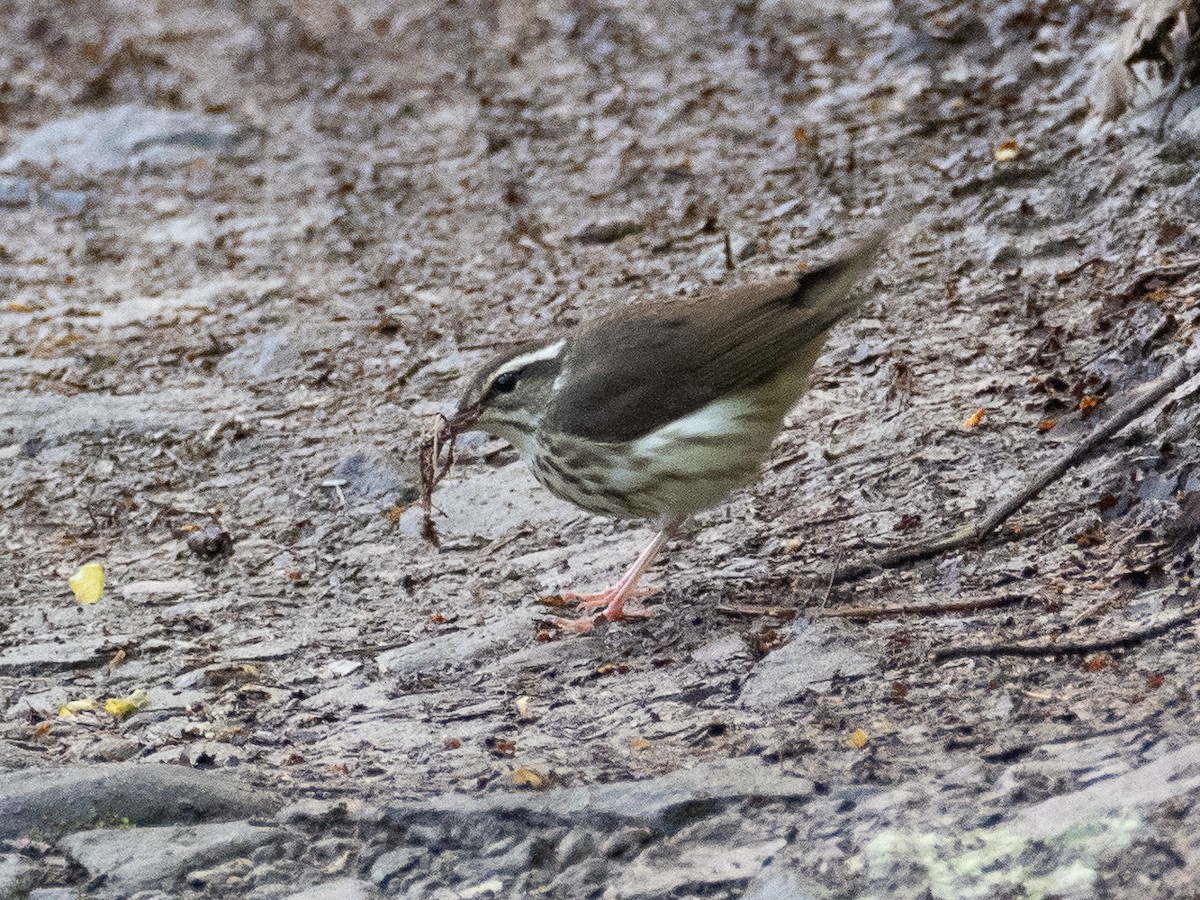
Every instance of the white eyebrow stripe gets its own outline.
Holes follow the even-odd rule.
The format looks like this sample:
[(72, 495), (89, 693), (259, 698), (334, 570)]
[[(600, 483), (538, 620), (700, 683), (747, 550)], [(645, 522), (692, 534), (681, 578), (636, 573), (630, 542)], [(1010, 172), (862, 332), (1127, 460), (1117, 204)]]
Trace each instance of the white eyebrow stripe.
[(493, 379), (504, 373), (517, 371), (534, 362), (557, 359), (565, 345), (565, 338), (553, 344), (526, 353), (509, 360), (496, 370)]

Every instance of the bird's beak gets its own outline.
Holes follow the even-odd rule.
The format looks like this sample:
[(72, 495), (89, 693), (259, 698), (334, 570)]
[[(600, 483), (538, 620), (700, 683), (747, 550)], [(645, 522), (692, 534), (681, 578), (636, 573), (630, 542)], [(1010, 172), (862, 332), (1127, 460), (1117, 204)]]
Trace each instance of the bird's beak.
[(470, 430), (481, 415), (482, 410), (479, 404), (459, 409), (447, 420), (439, 437), (443, 440), (447, 440), (457, 434)]

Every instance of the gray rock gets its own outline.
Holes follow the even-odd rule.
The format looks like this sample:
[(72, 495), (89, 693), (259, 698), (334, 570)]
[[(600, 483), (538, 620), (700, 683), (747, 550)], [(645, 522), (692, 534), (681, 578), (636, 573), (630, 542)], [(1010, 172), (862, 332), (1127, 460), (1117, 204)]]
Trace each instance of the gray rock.
[[(934, 882), (934, 896), (993, 896), (1010, 894), (1015, 885), (1053, 885), (1053, 896), (1087, 898), (1097, 896), (1097, 884), (1110, 861), (1146, 833), (1146, 809), (1162, 805), (1195, 792), (1200, 786), (1200, 744), (1191, 744), (1127, 773), (1094, 782), (1082, 789), (1028, 806), (994, 826), (964, 831), (946, 827), (910, 830), (889, 827), (876, 831), (857, 856), (850, 861), (876, 889), (875, 896), (902, 880)], [(953, 873), (953, 891), (945, 873)]]
[(377, 824), (383, 820), (383, 812), (380, 808), (356, 798), (347, 798), (332, 800), (309, 798), (303, 798), (282, 807), (274, 818), (279, 824), (300, 825), (307, 827), (323, 827), (333, 822), (352, 822), (356, 824)]
[(341, 459), (333, 471), (333, 481), (338, 482), (343, 494), (351, 504), (376, 502), (383, 500), (394, 500), (398, 502), (411, 502), (415, 497), (414, 491), (406, 486), (405, 480), (397, 468), (382, 454), (372, 451), (357, 451)]
[(201, 157), (228, 154), (241, 144), (251, 132), (219, 116), (183, 111), (124, 105), (52, 122), (41, 127), (25, 137), (12, 152), (0, 160), (0, 171), (11, 171), (24, 162), (46, 167), (60, 166), (78, 173), (113, 171), (140, 163), (164, 165), (187, 163)]
[(187, 873), (187, 881), (190, 886), (196, 889), (205, 888), (211, 889), (233, 884), (239, 884), (252, 869), (254, 864), (248, 857), (236, 857), (219, 865), (203, 869), (197, 869)]
[(605, 857), (611, 859), (630, 859), (653, 839), (653, 832), (645, 826), (628, 826), (614, 830), (599, 848), (599, 852)]
[[(724, 238), (701, 253), (697, 261), (697, 266), (702, 269), (724, 269), (727, 264), (727, 257)], [(730, 252), (735, 263), (747, 260), (756, 255), (758, 251), (758, 243), (738, 234), (732, 232), (729, 236)]]
[(803, 878), (797, 873), (782, 867), (777, 862), (766, 867), (748, 886), (741, 900), (820, 900), (830, 895), (824, 888)]
[(106, 648), (113, 642), (103, 638), (83, 638), (64, 642), (31, 643), (14, 646), (0, 653), (0, 674), (15, 675), (34, 675), (73, 670), (104, 665), (112, 656)]
[(532, 608), (524, 607), (472, 628), (442, 634), (382, 653), (376, 658), (381, 672), (411, 675), (458, 667), (488, 655), (494, 655), (534, 641), (537, 614)]
[(370, 882), (347, 878), (342, 878), (309, 888), (286, 896), (286, 900), (364, 900), (377, 896), (374, 886)]
[(814, 689), (838, 675), (847, 676), (862, 675), (875, 670), (877, 660), (861, 652), (862, 641), (851, 646), (838, 629), (823, 623), (798, 620), (790, 631), (789, 642), (766, 657), (755, 669), (743, 686), (740, 699), (743, 704), (751, 708), (773, 708), (792, 701), (807, 691)]
[(607, 829), (633, 825), (648, 828), (653, 832), (670, 834), (750, 798), (768, 797), (776, 801), (798, 801), (807, 799), (814, 793), (811, 781), (782, 773), (757, 758), (715, 761), (648, 780), (571, 788), (539, 793), (506, 793), (484, 798), (450, 794), (429, 801), (395, 804), (386, 811), (390, 822), (403, 825), (460, 824), (496, 833), (496, 819), (524, 828), (582, 824)]
[(561, 870), (566, 869), (595, 855), (597, 848), (596, 840), (591, 831), (584, 828), (575, 828), (565, 836), (557, 848), (556, 859), (557, 866)]
[(615, 242), (627, 236), (643, 232), (645, 225), (632, 219), (619, 218), (592, 222), (585, 226), (573, 237), (582, 244), (605, 244)]
[(27, 900), (79, 900), (80, 892), (73, 888), (63, 888), (45, 888), (35, 889), (29, 892)]
[(0, 855), (0, 897), (6, 897), (15, 895), (29, 868), (29, 863), (27, 859), (19, 854), (8, 853)]
[(551, 897), (583, 897), (594, 896), (597, 888), (608, 880), (609, 872), (609, 863), (599, 858), (592, 858), (581, 862), (565, 870), (556, 877), (551, 884), (548, 893)]
[(211, 866), (234, 857), (244, 856), (258, 846), (276, 840), (282, 833), (278, 829), (241, 822), (229, 822), (206, 825), (136, 828), (97, 829), (69, 835), (60, 840), (58, 845), (76, 862), (85, 867), (93, 878), (103, 877), (106, 891), (127, 892), (155, 888), (168, 889), (184, 873), (203, 866)]
[(34, 189), (32, 183), (27, 179), (14, 176), (0, 176), (0, 208), (21, 208), (29, 205), (34, 195)]
[(51, 190), (38, 193), (38, 203), (40, 207), (58, 216), (67, 217), (75, 217), (81, 215), (87, 208), (89, 201), (89, 196), (85, 192), (70, 190)]
[(113, 763), (24, 771), (0, 776), (0, 839), (13, 838), (30, 831), (56, 832), (103, 822), (119, 822), (142, 826), (228, 820), (271, 814), (282, 804), (275, 795), (253, 788), (230, 776), (176, 766), (147, 763)]
[(427, 855), (427, 851), (421, 848), (400, 847), (385, 853), (375, 860), (371, 867), (369, 875), (371, 881), (383, 887), (390, 881), (398, 875), (404, 874), (416, 866), (419, 861)]
[(1200, 744), (1190, 744), (1157, 760), (1123, 775), (1098, 781), (1079, 791), (1050, 798), (1031, 807), (1015, 817), (1011, 825), (1016, 831), (1029, 840), (1041, 840), (1060, 835), (1068, 829), (1104, 819), (1116, 812), (1163, 803), (1184, 795), (1200, 786)]
[(8, 741), (0, 740), (0, 771), (9, 771), (41, 767), (45, 765), (47, 761), (46, 755), (37, 751), (27, 749), (16, 745)]
[(297, 329), (288, 327), (268, 329), (261, 333), (246, 335), (242, 345), (224, 356), (217, 367), (218, 372), (255, 379), (271, 379), (298, 373), (303, 367), (302, 357), (304, 352), (316, 349), (316, 344)]
[(731, 887), (747, 884), (786, 843), (785, 838), (774, 838), (750, 844), (740, 845), (698, 844), (691, 840), (684, 840), (680, 846), (660, 847), (643, 854), (625, 871), (613, 889), (616, 896), (629, 897), (648, 897), (705, 894), (720, 886)]

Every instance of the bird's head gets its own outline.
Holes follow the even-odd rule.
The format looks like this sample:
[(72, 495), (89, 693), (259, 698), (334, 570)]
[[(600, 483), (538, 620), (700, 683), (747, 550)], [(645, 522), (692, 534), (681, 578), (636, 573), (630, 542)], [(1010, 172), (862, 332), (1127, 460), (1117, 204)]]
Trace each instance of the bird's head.
[(565, 339), (552, 343), (521, 345), (497, 356), (475, 374), (468, 384), (450, 421), (452, 429), (457, 432), (473, 429), (483, 430), (509, 440), (522, 452), (537, 429), (554, 393), (554, 384), (562, 370), (562, 357), (567, 345)]

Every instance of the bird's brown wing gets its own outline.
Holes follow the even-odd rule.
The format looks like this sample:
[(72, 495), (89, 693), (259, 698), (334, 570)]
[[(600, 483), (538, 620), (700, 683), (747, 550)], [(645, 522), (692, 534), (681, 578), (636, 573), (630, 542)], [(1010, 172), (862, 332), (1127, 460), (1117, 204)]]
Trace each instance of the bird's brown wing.
[(872, 263), (880, 241), (878, 237), (846, 256), (799, 276), (727, 290), (692, 301), (624, 311), (584, 327), (574, 338), (571, 356), (547, 424), (570, 434), (606, 443), (634, 440), (723, 396), (768, 379), (807, 353), (815, 357), (827, 331), (859, 303), (849, 298), (850, 287)]

